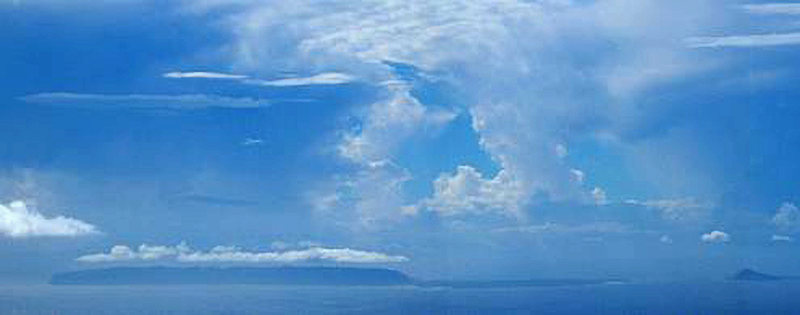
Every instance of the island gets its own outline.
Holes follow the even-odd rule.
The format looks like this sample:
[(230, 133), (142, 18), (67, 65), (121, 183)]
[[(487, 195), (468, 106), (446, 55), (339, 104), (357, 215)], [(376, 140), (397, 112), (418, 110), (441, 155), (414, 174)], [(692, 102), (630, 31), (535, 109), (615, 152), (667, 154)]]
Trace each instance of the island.
[(399, 271), (381, 268), (329, 267), (176, 267), (158, 266), (156, 267), (118, 267), (57, 273), (52, 276), (49, 283), (53, 285), (240, 285), (308, 285), (331, 286), (398, 286), (409, 285), (428, 288), (438, 287), (457, 288), (509, 288), (518, 287), (620, 284), (625, 282), (619, 279), (540, 279), (514, 280), (423, 280), (415, 279)]
[(733, 275), (730, 279), (737, 281), (772, 281), (785, 279), (787, 277), (781, 277), (762, 273), (755, 271), (751, 269), (743, 269)]
[(182, 285), (193, 284), (202, 285), (245, 284), (270, 285), (313, 285), (356, 286), (385, 286), (408, 285), (413, 283), (412, 279), (402, 272), (390, 269), (372, 268), (324, 267), (274, 267), (268, 268), (242, 267), (117, 267), (115, 268), (93, 269), (70, 272), (57, 273), (52, 276), (49, 283), (53, 285)]

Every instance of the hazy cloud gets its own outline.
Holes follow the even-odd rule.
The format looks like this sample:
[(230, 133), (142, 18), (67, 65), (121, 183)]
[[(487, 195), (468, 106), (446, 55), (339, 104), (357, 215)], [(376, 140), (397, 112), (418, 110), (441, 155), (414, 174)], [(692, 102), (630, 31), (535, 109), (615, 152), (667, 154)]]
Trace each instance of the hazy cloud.
[(800, 209), (792, 203), (785, 202), (778, 208), (776, 213), (772, 219), (772, 223), (781, 231), (787, 233), (794, 233), (800, 230)]

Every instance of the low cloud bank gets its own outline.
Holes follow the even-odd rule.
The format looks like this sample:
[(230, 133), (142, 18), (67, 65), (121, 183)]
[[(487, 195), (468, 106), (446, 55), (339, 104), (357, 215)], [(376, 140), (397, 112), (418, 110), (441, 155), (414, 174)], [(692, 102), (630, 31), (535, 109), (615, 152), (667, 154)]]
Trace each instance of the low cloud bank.
[(172, 261), (180, 263), (291, 263), (315, 261), (323, 261), (341, 263), (395, 263), (408, 261), (408, 257), (390, 255), (382, 253), (358, 250), (347, 248), (337, 248), (313, 247), (302, 249), (283, 251), (261, 252), (246, 251), (236, 247), (224, 246), (217, 246), (208, 251), (202, 251), (191, 249), (185, 242), (175, 246), (156, 246), (144, 244), (135, 249), (122, 245), (113, 246), (108, 253), (93, 254), (77, 257), (76, 261), (91, 263), (145, 261)]

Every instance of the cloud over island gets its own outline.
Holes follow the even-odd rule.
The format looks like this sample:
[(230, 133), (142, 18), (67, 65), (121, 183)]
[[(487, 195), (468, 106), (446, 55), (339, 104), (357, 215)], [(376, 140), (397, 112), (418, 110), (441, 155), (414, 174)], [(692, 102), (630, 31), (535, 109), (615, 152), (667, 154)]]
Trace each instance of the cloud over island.
[(343, 248), (310, 247), (305, 249), (299, 249), (283, 251), (261, 252), (247, 251), (233, 246), (217, 246), (208, 251), (202, 251), (193, 249), (183, 242), (178, 245), (172, 246), (151, 245), (143, 244), (136, 248), (120, 245), (113, 246), (108, 253), (101, 253), (86, 255), (77, 258), (76, 261), (90, 263), (129, 262), (156, 261), (170, 261), (180, 263), (294, 263), (316, 261), (343, 263), (374, 264), (381, 263), (396, 263), (408, 261), (408, 257), (402, 256), (390, 255), (383, 253)]

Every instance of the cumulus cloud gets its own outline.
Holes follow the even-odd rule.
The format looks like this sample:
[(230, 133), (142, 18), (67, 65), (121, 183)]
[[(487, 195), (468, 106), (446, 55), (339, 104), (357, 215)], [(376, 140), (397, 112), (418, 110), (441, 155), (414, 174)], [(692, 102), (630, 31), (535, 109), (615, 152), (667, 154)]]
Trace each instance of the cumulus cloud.
[(189, 78), (212, 79), (235, 80), (240, 80), (249, 78), (245, 75), (232, 74), (215, 72), (169, 72), (162, 75), (164, 78), (181, 79)]
[(384, 86), (387, 97), (368, 106), (366, 113), (361, 116), (358, 128), (342, 132), (334, 148), (337, 156), (353, 168), (351, 173), (337, 175), (332, 184), (311, 195), (311, 202), (317, 213), (323, 214), (337, 221), (356, 221), (359, 228), (376, 228), (379, 222), (396, 221), (410, 213), (403, 196), (403, 185), (413, 178), (408, 170), (392, 160), (403, 143), (413, 136), (437, 130), (457, 117), (457, 112), (444, 109), (432, 109), (421, 104), (417, 98), (412, 95), (409, 83), (401, 83)]
[[(711, 1), (656, 1), (536, 1), (506, 0), (490, 2), (475, 0), (363, 0), (331, 5), (325, 1), (301, 0), (286, 4), (275, 2), (221, 1), (188, 2), (189, 12), (202, 13), (225, 6), (232, 14), (226, 17), (233, 42), (236, 65), (269, 70), (286, 64), (310, 68), (350, 66), (364, 78), (391, 77), (383, 62), (388, 61), (411, 65), (429, 73), (439, 74), (456, 89), (462, 106), (468, 109), (481, 145), (507, 176), (520, 185), (525, 194), (517, 199), (519, 208), (539, 200), (593, 202), (592, 187), (585, 187), (573, 179), (575, 175), (565, 156), (568, 140), (588, 137), (604, 127), (609, 134), (643, 125), (668, 110), (638, 106), (637, 97), (650, 87), (688, 78), (710, 67), (695, 51), (685, 49), (682, 39), (700, 33), (707, 21), (720, 12)], [(405, 116), (389, 128), (376, 124), (375, 131), (348, 133), (338, 147), (342, 156), (367, 161), (391, 159), (385, 152), (395, 150), (411, 128), (423, 128), (421, 124), (406, 124), (413, 115)], [(368, 119), (380, 120), (389, 110), (402, 109), (411, 114), (426, 106), (413, 106), (369, 108)], [(318, 193), (326, 201), (347, 199)], [(390, 134), (383, 145), (381, 134)], [(276, 44), (286, 49), (274, 50)]]
[(704, 234), (700, 237), (703, 242), (712, 243), (726, 243), (730, 241), (730, 237), (727, 233), (720, 231), (715, 230), (708, 233)]
[(244, 83), (262, 86), (284, 87), (315, 85), (335, 85), (349, 83), (355, 80), (356, 78), (350, 75), (343, 73), (331, 72), (327, 72), (308, 77), (297, 77), (274, 80), (265, 80), (255, 79), (243, 80)]
[(660, 242), (666, 244), (672, 244), (673, 242), (672, 238), (667, 235), (662, 235), (659, 239)]
[(72, 218), (62, 216), (50, 217), (45, 216), (34, 209), (30, 209), (24, 201), (14, 201), (7, 205), (0, 205), (0, 234), (13, 238), (44, 237), (44, 236), (59, 237), (67, 237), (94, 234), (100, 233), (94, 225)]
[(135, 249), (122, 245), (113, 246), (108, 253), (93, 254), (77, 257), (76, 261), (91, 263), (117, 262), (154, 261), (170, 261), (180, 263), (288, 263), (311, 262), (358, 263), (362, 264), (379, 263), (396, 263), (408, 261), (408, 257), (389, 255), (383, 253), (341, 248), (310, 247), (305, 249), (267, 252), (252, 252), (229, 246), (217, 246), (208, 251), (202, 251), (194, 250), (184, 243), (175, 246), (152, 246), (144, 244)]
[(411, 87), (407, 84), (400, 84), (386, 87), (388, 94), (387, 98), (371, 105), (364, 117), (359, 130), (345, 132), (337, 146), (337, 152), (341, 157), (358, 164), (367, 164), (389, 158), (407, 138), (417, 133), (427, 130), (436, 129), (448, 123), (457, 117), (458, 113), (444, 109), (432, 109), (425, 106), (411, 93)]
[(421, 202), (421, 206), (436, 212), (444, 216), (450, 216), (462, 214), (472, 214), (488, 212), (494, 212), (511, 216), (522, 216), (519, 207), (522, 198), (526, 196), (520, 184), (505, 171), (501, 171), (493, 178), (485, 178), (482, 174), (472, 167), (462, 165), (457, 168), (455, 174), (442, 174), (433, 182), (434, 190), (433, 196)]
[(122, 95), (100, 94), (89, 94), (57, 92), (53, 93), (41, 93), (29, 95), (19, 98), (25, 102), (46, 104), (54, 106), (94, 109), (127, 109), (150, 110), (194, 110), (214, 108), (235, 108), (250, 109), (266, 107), (270, 105), (270, 101), (251, 98), (240, 98), (202, 94), (161, 95), (155, 94), (126, 94)]
[(780, 231), (788, 233), (796, 233), (800, 228), (800, 209), (795, 205), (793, 203), (785, 202), (778, 208), (776, 214), (772, 217), (772, 222)]

